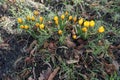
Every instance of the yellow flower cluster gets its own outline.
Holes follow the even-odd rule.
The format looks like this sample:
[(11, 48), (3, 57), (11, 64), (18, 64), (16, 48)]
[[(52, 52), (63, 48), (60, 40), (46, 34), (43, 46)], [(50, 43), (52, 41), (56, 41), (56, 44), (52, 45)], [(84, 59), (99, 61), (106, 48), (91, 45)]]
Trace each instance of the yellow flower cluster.
[[(74, 27), (78, 30), (81, 30), (79, 31), (75, 31), (74, 35), (73, 33), (71, 37), (73, 38), (71, 39), (75, 39), (73, 40), (77, 39), (78, 36), (85, 35), (84, 38), (85, 36), (85, 40), (88, 36), (89, 32), (93, 30), (95, 25), (95, 21), (93, 20), (86, 20), (83, 18), (77, 19), (77, 16), (75, 16), (69, 15), (67, 11), (65, 13), (60, 16), (54, 16), (53, 21), (54, 19), (54, 23), (57, 25), (58, 29), (58, 32), (57, 30), (58, 35), (63, 35), (65, 33), (64, 30), (65, 32), (64, 28), (65, 30), (64, 26), (66, 26), (66, 23), (70, 21), (70, 24), (74, 23)], [(28, 21), (30, 21), (30, 24), (31, 25), (34, 27), (35, 25), (38, 29), (36, 30), (40, 29), (41, 30), (45, 29), (44, 20), (44, 18), (42, 16), (38, 17), (37, 17), (39, 14), (39, 12), (35, 10), (36, 11), (34, 11), (32, 16), (28, 15), (27, 15), (25, 20), (27, 21), (25, 21), (21, 18), (18, 18), (17, 21), (20, 25), (21, 30), (22, 29), (26, 29), (24, 30), (31, 29), (29, 30), (33, 29), (30, 27), (32, 26), (28, 26), (29, 24), (25, 25), (25, 22)], [(99, 33), (103, 33), (105, 30), (104, 26), (101, 26), (97, 29), (99, 30), (95, 30)], [(68, 21), (64, 21), (67, 19), (68, 19)], [(80, 27), (77, 26), (80, 25)], [(82, 31), (83, 33), (83, 34), (81, 33)], [(61, 25), (58, 25), (59, 24)], [(93, 29), (90, 29), (91, 28)]]
[[(41, 23), (36, 22), (38, 23), (35, 23), (35, 26), (40, 28), (41, 30), (45, 28), (44, 24), (42, 24), (43, 20), (43, 17), (41, 17), (39, 18), (40, 22)], [(29, 15), (27, 16), (26, 17), (27, 22), (28, 21), (33, 20), (31, 21), (35, 21), (35, 17), (34, 16), (30, 17)], [(29, 26), (27, 25), (20, 25), (20, 28), (23, 29), (29, 29)], [(22, 18), (18, 18), (17, 20), (19, 24), (23, 23), (23, 22)], [(36, 13), (35, 11), (34, 13)]]
[(35, 17), (33, 16), (30, 17), (29, 15), (27, 16), (26, 17), (27, 22), (28, 21), (33, 20), (31, 21), (35, 21)]
[(81, 20), (80, 18), (78, 22), (80, 26), (81, 25), (83, 24), (84, 27), (94, 27), (95, 25), (95, 21), (91, 20), (92, 21), (84, 21), (84, 19), (82, 17)]
[(44, 24), (36, 23), (35, 26), (40, 28), (41, 30), (45, 28)]
[(40, 28), (41, 30), (45, 28), (44, 24), (36, 23), (35, 26)]
[(29, 26), (27, 25), (20, 25), (21, 30), (22, 29), (27, 29), (25, 30), (29, 29)]
[(81, 27), (83, 24), (84, 27), (82, 29), (83, 32), (87, 32), (89, 27), (94, 27), (95, 25), (95, 21), (94, 20), (88, 21), (86, 19), (86, 21), (82, 18), (81, 17), (78, 21), (78, 23)]

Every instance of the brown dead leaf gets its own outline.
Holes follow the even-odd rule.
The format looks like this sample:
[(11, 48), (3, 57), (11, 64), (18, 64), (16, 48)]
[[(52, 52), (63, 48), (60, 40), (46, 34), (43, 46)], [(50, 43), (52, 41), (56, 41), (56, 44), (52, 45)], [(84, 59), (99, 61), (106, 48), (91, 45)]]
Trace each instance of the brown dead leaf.
[(48, 79), (49, 80), (53, 80), (57, 73), (60, 69), (60, 67), (58, 67), (55, 69), (54, 70), (50, 75)]
[(71, 41), (70, 36), (70, 34), (67, 38), (66, 36), (65, 44), (66, 44), (68, 48), (73, 48), (77, 45), (75, 43)]
[(119, 68), (120, 66), (117, 61), (113, 60), (113, 62), (112, 62), (115, 67), (115, 69), (119, 71)]
[(47, 48), (49, 44), (46, 40), (46, 43), (45, 41), (43, 47), (46, 48)]
[(6, 43), (2, 43), (1, 45), (0, 43), (0, 48), (7, 47), (10, 45)]
[(111, 74), (115, 72), (116, 70), (115, 66), (113, 64), (103, 63), (105, 64), (104, 68), (105, 66), (105, 71), (109, 74)]
[(17, 1), (15, 0), (7, 0), (11, 3), (15, 3)]
[(49, 77), (52, 72), (52, 69), (50, 68), (46, 69), (48, 70), (42, 71), (42, 73), (40, 73), (40, 77), (37, 79), (42, 80), (48, 80)]
[(55, 49), (56, 48), (56, 44), (54, 42), (50, 42), (48, 46), (50, 49)]

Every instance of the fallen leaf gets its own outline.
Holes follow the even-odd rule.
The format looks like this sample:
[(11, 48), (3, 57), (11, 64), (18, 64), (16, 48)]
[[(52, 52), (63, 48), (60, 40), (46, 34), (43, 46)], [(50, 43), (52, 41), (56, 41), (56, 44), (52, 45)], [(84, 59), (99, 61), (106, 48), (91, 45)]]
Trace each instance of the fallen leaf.
[(15, 0), (7, 0), (11, 3), (15, 3), (17, 1)]
[(29, 72), (31, 71), (27, 69), (25, 70), (20, 74), (20, 78), (22, 79), (23, 78), (24, 79), (28, 77), (31, 72)]
[(35, 39), (30, 45), (28, 49), (25, 50), (28, 52), (30, 52), (32, 50), (33, 46), (37, 45), (37, 41)]
[(60, 67), (58, 67), (55, 69), (54, 70), (50, 75), (48, 79), (49, 80), (53, 80), (57, 73), (60, 69)]
[(104, 68), (105, 66), (105, 71), (109, 74), (111, 74), (115, 72), (116, 70), (115, 66), (113, 64), (103, 63), (105, 64)]
[(115, 67), (115, 69), (119, 71), (119, 68), (120, 66), (117, 61), (113, 60), (113, 62), (112, 62)]
[(65, 40), (65, 44), (66, 44), (68, 48), (73, 48), (77, 45), (75, 43), (71, 41), (70, 36), (68, 36)]
[(45, 40), (43, 47), (46, 48), (48, 47), (49, 43), (46, 41)]
[(9, 44), (5, 43), (1, 43), (3, 44), (0, 44), (0, 48), (5, 47), (9, 47)]

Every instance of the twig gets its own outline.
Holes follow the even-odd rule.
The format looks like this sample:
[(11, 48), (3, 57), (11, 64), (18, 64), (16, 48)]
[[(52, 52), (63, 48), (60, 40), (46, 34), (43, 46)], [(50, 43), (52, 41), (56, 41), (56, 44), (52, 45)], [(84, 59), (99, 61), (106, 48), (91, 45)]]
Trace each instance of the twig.
[(32, 71), (33, 73), (34, 80), (36, 80), (35, 68), (34, 66)]

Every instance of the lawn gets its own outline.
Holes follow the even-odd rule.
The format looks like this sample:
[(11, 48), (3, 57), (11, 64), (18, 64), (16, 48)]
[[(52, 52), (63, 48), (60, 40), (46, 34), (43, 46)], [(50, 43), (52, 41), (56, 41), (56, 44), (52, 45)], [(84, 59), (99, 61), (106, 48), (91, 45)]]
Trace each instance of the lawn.
[(120, 80), (120, 0), (0, 0), (0, 80)]

